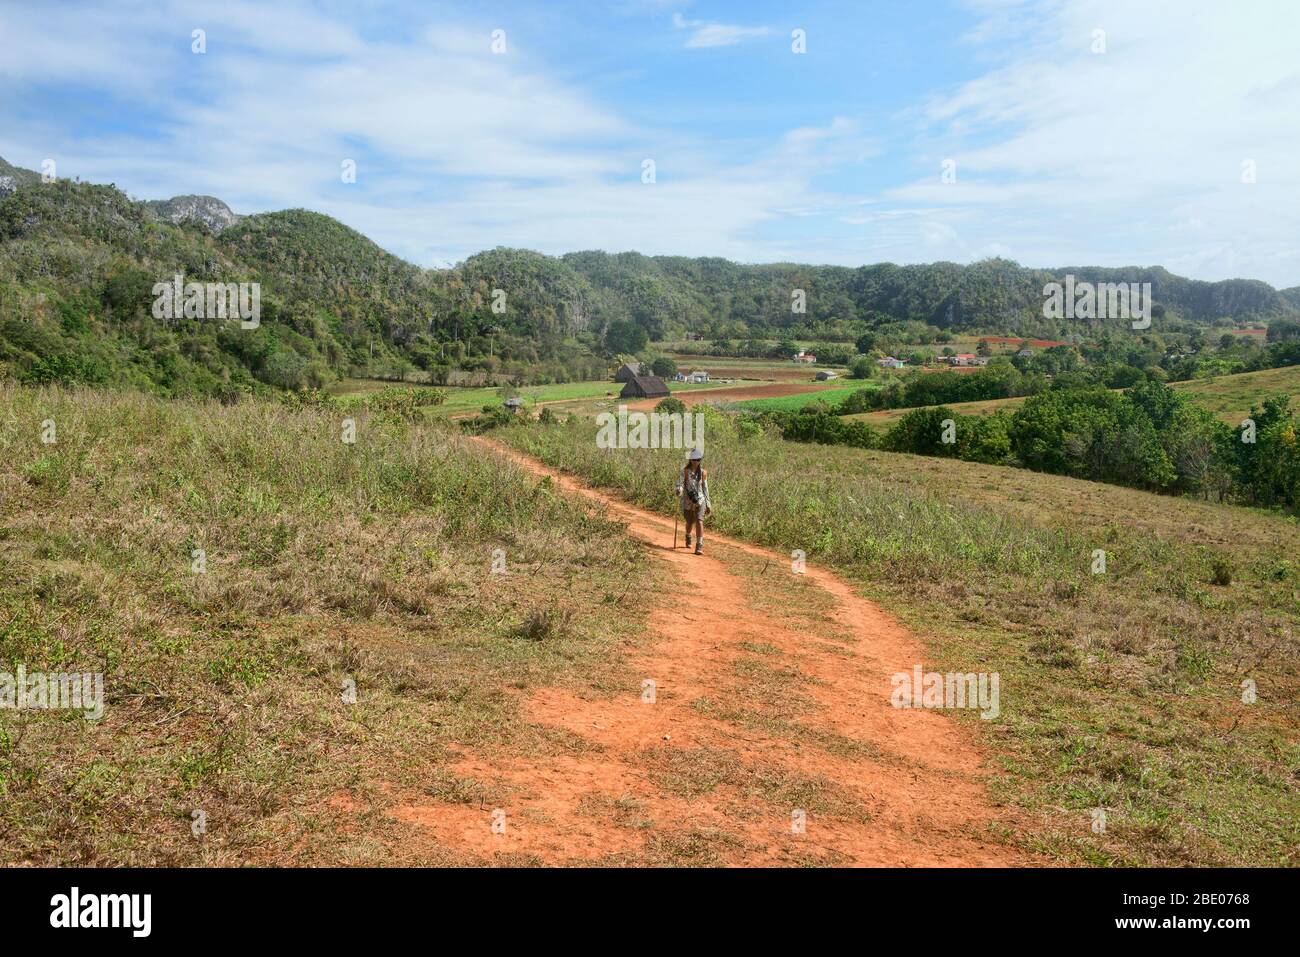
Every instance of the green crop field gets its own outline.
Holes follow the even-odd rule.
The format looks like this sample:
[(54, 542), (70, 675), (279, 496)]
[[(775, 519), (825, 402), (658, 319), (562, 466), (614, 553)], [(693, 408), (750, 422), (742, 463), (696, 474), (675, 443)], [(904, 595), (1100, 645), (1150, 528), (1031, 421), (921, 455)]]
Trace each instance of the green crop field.
[(850, 386), (832, 386), (822, 389), (784, 396), (746, 400), (737, 404), (741, 408), (756, 411), (795, 411), (819, 401), (825, 401), (833, 404), (841, 401), (858, 390), (878, 388), (868, 383), (864, 382)]
[[(431, 414), (442, 417), (478, 412), (486, 405), (498, 406), (504, 401), (501, 387), (494, 386), (476, 387), (440, 387), (414, 383), (404, 383), (349, 379), (333, 392), (342, 400), (353, 400), (388, 387), (407, 388), (433, 388), (445, 393), (445, 400), (439, 405), (430, 409)], [(624, 384), (606, 380), (591, 381), (520, 387), (511, 391), (525, 399), (526, 405), (617, 396)], [(671, 392), (719, 388), (717, 383), (698, 384), (669, 382), (668, 386)]]

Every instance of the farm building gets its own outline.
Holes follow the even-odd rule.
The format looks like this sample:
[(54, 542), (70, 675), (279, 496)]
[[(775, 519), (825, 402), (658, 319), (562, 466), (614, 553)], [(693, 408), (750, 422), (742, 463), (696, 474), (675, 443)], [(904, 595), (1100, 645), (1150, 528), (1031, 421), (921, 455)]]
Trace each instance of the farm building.
[(626, 384), (620, 394), (620, 398), (659, 398), (669, 396), (669, 390), (661, 378), (651, 375), (634, 375)]
[(905, 365), (904, 361), (891, 356), (887, 356), (877, 360), (877, 364), (883, 368), (903, 368)]
[(515, 396), (506, 399), (503, 403), (505, 407), (513, 412), (517, 412), (523, 405), (524, 400), (521, 397)]
[(640, 374), (640, 364), (637, 362), (630, 362), (621, 366), (614, 375), (614, 381), (626, 383), (636, 376)]
[(807, 353), (802, 351), (794, 357), (792, 361), (811, 364), (817, 362), (817, 357), (815, 354)]
[(819, 381), (825, 381), (838, 378), (838, 374), (834, 372), (824, 370), (818, 372), (815, 378)]
[(686, 377), (685, 381), (692, 383), (706, 383), (710, 381), (709, 372), (701, 370), (694, 370)]

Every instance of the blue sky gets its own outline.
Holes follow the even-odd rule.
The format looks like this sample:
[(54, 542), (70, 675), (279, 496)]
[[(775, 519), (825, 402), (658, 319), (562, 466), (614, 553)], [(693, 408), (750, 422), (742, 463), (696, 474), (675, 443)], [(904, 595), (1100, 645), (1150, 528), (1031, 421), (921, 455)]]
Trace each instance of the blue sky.
[[(444, 265), (499, 244), (557, 253), (583, 249), (837, 263), (971, 261), (997, 254), (1030, 265), (1158, 265), (1198, 278), (1251, 277), (1286, 287), (1300, 282), (1300, 5), (1289, 1), (994, 0), (959, 2), (716, 3), (615, 0), (611, 3), (243, 2), (0, 2), (0, 156), (32, 169), (53, 158), (59, 175), (114, 183), (140, 199), (209, 192), (244, 214), (299, 205), (331, 214), (420, 266)], [(206, 53), (191, 51), (195, 29), (206, 31)], [(356, 162), (356, 183), (341, 180), (343, 161)], [(793, 30), (805, 31), (806, 53), (792, 51)], [(645, 159), (655, 162), (656, 182), (641, 182)], [(505, 52), (492, 51), (495, 30), (504, 31)]]

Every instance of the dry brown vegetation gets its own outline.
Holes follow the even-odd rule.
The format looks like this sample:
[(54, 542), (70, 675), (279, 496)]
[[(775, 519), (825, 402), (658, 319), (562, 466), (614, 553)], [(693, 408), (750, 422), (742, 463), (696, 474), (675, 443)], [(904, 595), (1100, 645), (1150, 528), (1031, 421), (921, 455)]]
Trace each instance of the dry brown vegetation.
[[(270, 404), (167, 403), (136, 395), (0, 387), (0, 671), (104, 672), (107, 707), (97, 723), (66, 711), (0, 711), (0, 864), (323, 864), (440, 863), (462, 860), (452, 848), (409, 847), (409, 828), (384, 811), (412, 793), (475, 806), (499, 796), (449, 770), (456, 746), (524, 751), (548, 746), (542, 731), (520, 718), (516, 692), (536, 684), (637, 689), (614, 650), (637, 631), (647, 574), (620, 529), (586, 513), (447, 432), (356, 413), (356, 443), (342, 442), (340, 413)], [(495, 548), (505, 551), (507, 575), (490, 574)], [(191, 570), (196, 548), (206, 552), (206, 574)], [(194, 835), (194, 811), (206, 814), (206, 834)], [(47, 419), (57, 428), (53, 445), (40, 442)], [(356, 704), (342, 701), (348, 680), (355, 682)]]
[[(1300, 642), (1300, 523), (1283, 516), (1012, 469), (943, 459), (788, 443), (769, 435), (737, 434), (724, 417), (708, 418), (709, 478), (719, 505), (713, 523), (725, 532), (785, 551), (802, 548), (812, 560), (849, 576), (928, 641), (935, 669), (1002, 674), (1003, 719), (973, 723), (1006, 770), (999, 792), (1038, 817), (1037, 824), (1015, 838), (1058, 859), (1095, 864), (1294, 864), (1300, 844)], [(590, 422), (504, 429), (503, 437), (526, 452), (656, 509), (672, 508), (666, 481), (680, 454), (670, 451), (600, 451), (591, 440)], [(1091, 832), (1091, 812), (1107, 812), (1106, 833)], [(1105, 574), (1091, 573), (1096, 550), (1108, 556)], [(1256, 683), (1258, 701), (1242, 700), (1246, 680)]]

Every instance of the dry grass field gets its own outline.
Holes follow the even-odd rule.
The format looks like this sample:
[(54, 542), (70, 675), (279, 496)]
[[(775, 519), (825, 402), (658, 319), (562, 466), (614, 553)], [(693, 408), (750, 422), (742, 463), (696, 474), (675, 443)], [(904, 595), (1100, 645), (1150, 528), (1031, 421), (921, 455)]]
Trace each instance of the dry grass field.
[[(1010, 839), (1057, 860), (1093, 864), (1253, 865), (1295, 863), (1300, 841), (1300, 726), (1296, 631), (1300, 618), (1300, 524), (1283, 516), (995, 466), (835, 447), (798, 445), (759, 435), (738, 436), (723, 416), (708, 419), (708, 456), (719, 530), (788, 554), (794, 549), (852, 579), (928, 642), (927, 668), (1001, 674), (1004, 719), (972, 723), (1002, 770), (998, 792), (1035, 820)], [(601, 452), (591, 443), (589, 422), (505, 429), (506, 440), (551, 464), (653, 509), (672, 509), (669, 477), (680, 455), (671, 451)], [(1104, 834), (1090, 829), (1097, 811), (1107, 815)], [(1097, 573), (1097, 552), (1105, 552), (1105, 570)]]
[[(642, 568), (622, 531), (475, 449), (453, 432), (357, 413), (355, 444), (344, 443), (337, 412), (248, 401), (238, 406), (165, 402), (130, 394), (0, 387), (0, 672), (103, 672), (106, 707), (98, 722), (69, 711), (0, 710), (0, 864), (145, 865), (474, 863), (454, 846), (422, 844), (387, 809), (415, 798), (472, 806), (505, 800), (500, 788), (452, 772), (456, 748), (539, 750), (556, 747), (548, 734), (520, 718), (517, 692), (535, 684), (638, 688), (615, 649), (636, 638), (656, 571)], [(507, 574), (491, 574), (495, 549), (502, 549)], [(55, 425), (54, 443), (41, 442), (45, 422)], [(342, 700), (351, 681), (356, 703)]]

